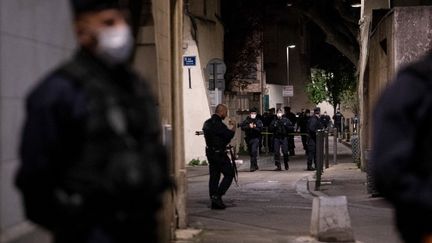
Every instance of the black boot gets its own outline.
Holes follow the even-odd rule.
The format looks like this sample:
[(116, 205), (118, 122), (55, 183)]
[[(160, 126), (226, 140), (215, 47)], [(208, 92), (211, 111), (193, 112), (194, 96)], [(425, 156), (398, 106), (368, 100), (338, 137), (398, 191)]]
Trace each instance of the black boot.
[(289, 170), (289, 168), (288, 161), (284, 161), (285, 170)]
[(276, 164), (276, 169), (275, 167), (274, 171), (281, 171), (281, 165), (280, 164)]
[(223, 202), (220, 196), (215, 195), (211, 197), (211, 209), (220, 210), (222, 210), (226, 208), (226, 206)]
[(308, 172), (309, 171), (313, 171), (316, 169), (310, 165), (307, 167)]

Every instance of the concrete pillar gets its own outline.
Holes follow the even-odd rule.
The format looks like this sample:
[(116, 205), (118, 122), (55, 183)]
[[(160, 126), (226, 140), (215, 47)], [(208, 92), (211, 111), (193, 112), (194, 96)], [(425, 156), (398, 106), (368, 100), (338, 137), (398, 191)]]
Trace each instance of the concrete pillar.
[(310, 233), (320, 241), (327, 242), (354, 242), (354, 237), (347, 205), (347, 200), (345, 196), (339, 196), (335, 197), (315, 197), (313, 201)]

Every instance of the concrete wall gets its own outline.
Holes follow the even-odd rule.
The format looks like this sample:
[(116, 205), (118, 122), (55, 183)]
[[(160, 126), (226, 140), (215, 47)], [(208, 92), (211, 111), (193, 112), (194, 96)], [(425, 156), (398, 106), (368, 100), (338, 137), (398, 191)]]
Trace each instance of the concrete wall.
[[(196, 56), (197, 65), (193, 67), (183, 67), (183, 79), (182, 83), (184, 98), (183, 111), (184, 109), (184, 128), (185, 162), (187, 163), (193, 159), (206, 160), (205, 151), (205, 145), (204, 136), (195, 136), (195, 131), (202, 130), (202, 126), (205, 120), (211, 116), (212, 97), (217, 96), (222, 103), (222, 91), (208, 91), (208, 77), (206, 67), (211, 60), (217, 58), (223, 60), (224, 28), (214, 14), (219, 14), (219, 1), (189, 1), (189, 7), (190, 13), (185, 15), (184, 26), (183, 56)], [(191, 89), (189, 86), (189, 76), (188, 69), (190, 68), (191, 77)], [(203, 7), (206, 2), (205, 13)]]
[[(373, 134), (372, 127), (372, 116), (373, 108), (381, 93), (394, 77), (398, 70), (404, 65), (415, 60), (426, 53), (425, 52), (431, 49), (432, 37), (431, 25), (432, 23), (432, 7), (395, 7), (380, 23), (371, 36), (370, 41), (369, 61), (366, 70), (364, 89), (364, 105), (367, 109), (364, 110), (362, 131), (365, 148), (370, 148)], [(384, 45), (387, 45), (387, 53), (385, 50)]]
[(371, 32), (372, 11), (375, 9), (385, 9), (390, 7), (388, 0), (362, 0), (361, 18), (359, 22), (360, 26), (360, 58), (358, 66), (359, 75), (358, 90), (360, 107), (360, 140), (361, 160), (362, 168), (365, 168), (366, 161), (364, 156), (365, 152), (370, 146), (368, 142), (369, 138), (370, 128), (369, 122), (370, 116), (370, 109), (368, 97), (369, 97), (368, 91), (369, 77), (368, 63), (369, 55), (369, 43)]
[[(293, 111), (299, 110), (304, 107), (312, 105), (308, 100), (305, 90), (306, 83), (310, 82), (310, 74), (308, 60), (308, 33), (301, 20), (293, 13), (280, 13), (280, 16), (289, 16), (290, 20), (282, 19), (269, 20), (265, 26), (264, 33), (264, 63), (266, 74), (266, 82), (269, 84), (288, 85), (287, 81), (289, 76), (289, 84), (294, 86), (294, 97), (288, 98), (283, 102), (285, 106), (291, 106)], [(296, 45), (296, 47), (289, 50), (289, 75), (287, 73), (287, 51), (286, 49), (288, 45)]]
[(2, 241), (14, 237), (14, 232), (23, 225), (23, 216), (20, 199), (12, 183), (18, 163), (17, 151), (24, 114), (24, 97), (40, 78), (60, 62), (69, 56), (75, 45), (71, 27), (70, 16), (67, 0), (35, 0), (29, 1), (1, 0), (0, 5), (0, 115), (0, 176), (1, 180), (0, 187), (0, 233)]
[(269, 96), (269, 108), (277, 108), (277, 104), (282, 104), (282, 108), (284, 105), (284, 97), (282, 96), (283, 86), (284, 85), (268, 84), (266, 86), (267, 93)]

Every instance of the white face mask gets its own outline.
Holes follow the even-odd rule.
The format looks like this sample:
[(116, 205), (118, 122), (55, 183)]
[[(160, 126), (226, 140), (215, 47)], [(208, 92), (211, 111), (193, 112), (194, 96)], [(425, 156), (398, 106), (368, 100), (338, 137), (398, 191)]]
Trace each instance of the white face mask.
[(277, 117), (280, 118), (284, 115), (281, 113), (277, 113)]
[(257, 115), (256, 114), (252, 114), (249, 116), (253, 119), (255, 119)]
[(98, 32), (97, 36), (98, 40), (98, 44), (96, 52), (97, 54), (102, 60), (111, 65), (121, 64), (126, 62), (130, 56), (132, 51), (133, 45), (133, 40), (130, 28), (126, 25), (120, 25), (122, 26), (111, 27), (102, 29)]

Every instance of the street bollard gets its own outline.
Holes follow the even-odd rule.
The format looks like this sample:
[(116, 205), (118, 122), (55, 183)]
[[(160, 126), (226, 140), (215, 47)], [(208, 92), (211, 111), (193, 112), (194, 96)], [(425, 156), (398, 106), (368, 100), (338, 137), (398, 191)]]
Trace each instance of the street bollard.
[(327, 128), (324, 133), (324, 140), (325, 148), (324, 146), (325, 152), (325, 167), (326, 169), (329, 168), (329, 133)]
[(323, 155), (324, 149), (324, 131), (322, 130), (318, 130), (316, 133), (316, 176), (315, 189), (317, 192), (320, 188), (321, 182), (321, 177), (323, 170), (323, 163), (324, 153)]
[(338, 137), (337, 128), (334, 128), (334, 134), (333, 132), (334, 136), (333, 155), (333, 164), (337, 164), (337, 141)]

